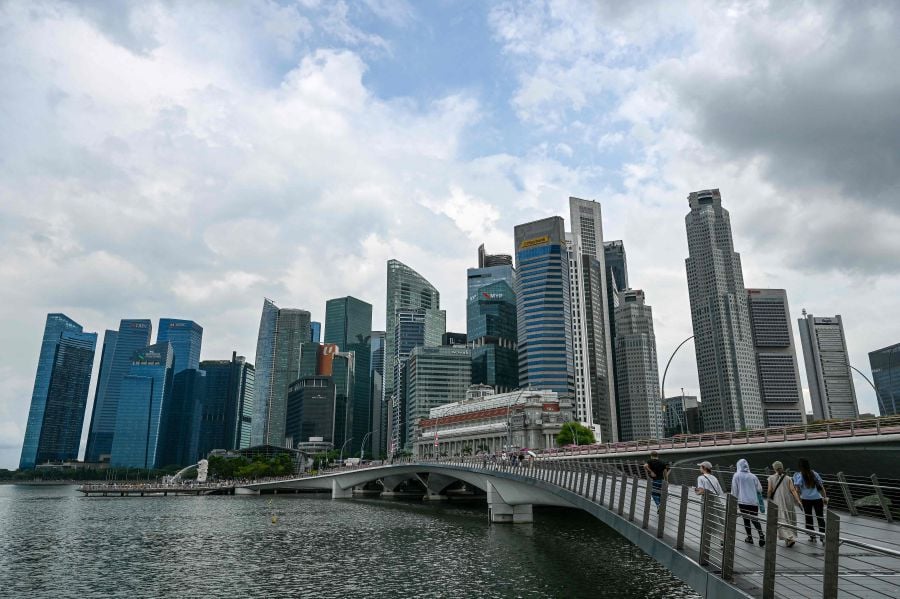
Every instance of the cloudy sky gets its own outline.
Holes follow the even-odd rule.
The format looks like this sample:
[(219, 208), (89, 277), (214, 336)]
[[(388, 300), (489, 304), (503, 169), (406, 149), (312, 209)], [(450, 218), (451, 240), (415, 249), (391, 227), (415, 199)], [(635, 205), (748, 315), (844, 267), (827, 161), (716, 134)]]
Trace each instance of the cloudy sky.
[[(326, 298), (352, 294), (375, 305), (375, 327), (384, 326), (385, 260), (397, 257), (439, 287), (451, 330), (464, 330), (465, 269), (473, 265), (480, 242), (493, 252), (511, 252), (514, 224), (566, 212), (569, 194), (602, 202), (606, 237), (626, 243), (632, 287), (644, 288), (653, 307), (661, 360), (691, 331), (684, 263), (686, 196), (692, 190), (719, 187), (730, 212), (747, 286), (787, 288), (795, 318), (803, 307), (817, 315), (843, 314), (853, 364), (868, 373), (867, 351), (900, 341), (897, 313), (900, 276), (900, 5), (894, 2), (565, 2), (401, 1), (61, 2), (0, 2), (0, 451), (0, 467), (17, 467), (45, 315), (60, 310), (95, 332), (117, 327), (120, 318), (192, 317), (205, 327), (203, 359), (227, 358), (232, 350), (252, 357), (263, 296), (323, 317)], [(666, 389), (697, 390), (693, 352), (688, 349), (673, 362)], [(855, 381), (862, 411), (875, 411), (874, 394), (862, 379)]]

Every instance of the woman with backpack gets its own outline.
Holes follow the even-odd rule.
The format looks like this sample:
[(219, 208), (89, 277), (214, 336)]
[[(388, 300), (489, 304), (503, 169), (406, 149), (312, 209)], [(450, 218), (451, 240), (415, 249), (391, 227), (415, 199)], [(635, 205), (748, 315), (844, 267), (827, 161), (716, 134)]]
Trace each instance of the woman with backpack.
[(816, 537), (812, 514), (814, 510), (822, 543), (824, 544), (825, 527), (824, 508), (828, 501), (822, 479), (816, 471), (812, 470), (808, 458), (799, 458), (799, 471), (793, 475), (793, 482), (798, 490), (805, 517), (805, 527), (810, 533), (810, 542), (815, 543)]
[(772, 466), (776, 472), (768, 477), (767, 497), (777, 505), (778, 509), (779, 523), (787, 526), (778, 525), (778, 538), (785, 541), (786, 547), (792, 547), (795, 543), (796, 537), (795, 533), (796, 519), (795, 506), (801, 506), (800, 497), (792, 480), (785, 472), (782, 462), (776, 461)]

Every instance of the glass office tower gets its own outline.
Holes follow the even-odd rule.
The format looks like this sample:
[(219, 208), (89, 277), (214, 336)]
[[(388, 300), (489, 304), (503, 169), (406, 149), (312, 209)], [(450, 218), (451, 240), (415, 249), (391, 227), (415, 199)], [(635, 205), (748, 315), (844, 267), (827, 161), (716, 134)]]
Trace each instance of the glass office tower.
[[(207, 410), (207, 376), (205, 371), (189, 368), (173, 375), (172, 397), (163, 405), (160, 439), (158, 449), (157, 463), (160, 467), (173, 466), (183, 467), (195, 463), (208, 454), (211, 449), (220, 449), (224, 422), (224, 410), (216, 404), (215, 410)], [(202, 420), (205, 415), (209, 420), (205, 431), (207, 435), (203, 441), (205, 445), (201, 447)]]
[(198, 369), (202, 342), (203, 328), (193, 321), (168, 318), (160, 318), (157, 334), (157, 344), (167, 341), (171, 343), (174, 353), (174, 373), (176, 374), (186, 369)]
[(889, 346), (869, 353), (869, 360), (874, 384), (877, 390), (877, 400), (881, 416), (891, 416), (900, 415), (900, 343)]
[(117, 334), (110, 335), (111, 331), (107, 331), (104, 344), (98, 385), (95, 395), (95, 399), (88, 439), (85, 461), (90, 462), (109, 461), (117, 422), (117, 415), (123, 381), (131, 369), (134, 353), (150, 345), (152, 330), (151, 321), (146, 319), (122, 319)]
[(97, 337), (96, 333), (84, 333), (80, 325), (63, 314), (52, 313), (47, 316), (26, 428), (19, 468), (29, 469), (48, 461), (61, 461), (77, 459), (84, 415)]
[(519, 382), (517, 340), (518, 336), (517, 325), (516, 294), (504, 278), (479, 288), (467, 300), (467, 335), (472, 351), (472, 384), (487, 384), (493, 387), (497, 393), (505, 393), (518, 388)]
[(387, 424), (386, 419), (387, 411), (382, 401), (382, 392), (384, 369), (385, 331), (373, 331), (370, 341), (371, 355), (370, 371), (371, 387), (370, 399), (371, 398), (373, 430), (371, 446), (373, 451), (373, 457), (378, 458), (385, 453)]
[(246, 362), (245, 358), (233, 352), (231, 360), (212, 360), (200, 362), (200, 367), (206, 374), (206, 403), (203, 408), (203, 415), (201, 419), (200, 453), (213, 449), (242, 449), (250, 446), (250, 439), (253, 411), (255, 374), (253, 365)]

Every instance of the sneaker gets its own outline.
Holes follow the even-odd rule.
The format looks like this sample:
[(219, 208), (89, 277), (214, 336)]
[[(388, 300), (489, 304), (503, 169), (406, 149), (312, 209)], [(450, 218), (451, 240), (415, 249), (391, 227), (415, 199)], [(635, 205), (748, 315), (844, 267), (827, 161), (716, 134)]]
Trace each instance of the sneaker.
[(817, 539), (816, 536), (812, 535), (809, 536), (809, 541), (814, 544), (815, 544)]
[(765, 537), (760, 537), (758, 543), (760, 547), (764, 547), (765, 545)]
[(748, 536), (745, 538), (745, 542), (752, 544), (754, 542), (752, 536)]
[(789, 547), (793, 547), (795, 543), (795, 541), (793, 540), (787, 540), (786, 542), (786, 546)]

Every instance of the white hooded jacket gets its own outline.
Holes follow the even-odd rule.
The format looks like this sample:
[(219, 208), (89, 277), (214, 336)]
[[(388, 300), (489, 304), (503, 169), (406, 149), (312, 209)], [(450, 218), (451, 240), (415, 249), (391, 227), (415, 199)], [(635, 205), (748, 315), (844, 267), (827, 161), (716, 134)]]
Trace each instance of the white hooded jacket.
[(736, 497), (739, 504), (746, 505), (758, 505), (757, 494), (762, 492), (762, 487), (758, 477), (751, 473), (749, 465), (746, 459), (740, 459), (737, 463), (737, 471), (732, 479), (731, 494)]

